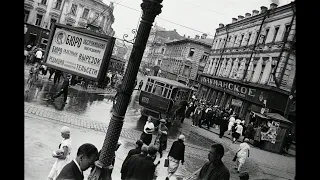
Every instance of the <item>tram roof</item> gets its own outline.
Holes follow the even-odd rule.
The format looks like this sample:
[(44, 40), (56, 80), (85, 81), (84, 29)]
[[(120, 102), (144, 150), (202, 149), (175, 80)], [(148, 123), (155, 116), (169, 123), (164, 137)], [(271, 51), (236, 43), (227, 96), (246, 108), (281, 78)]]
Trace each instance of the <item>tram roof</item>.
[(191, 89), (191, 88), (177, 81), (161, 77), (155, 76), (147, 76), (147, 78), (150, 78), (155, 80), (160, 81), (164, 83), (168, 84), (182, 88)]

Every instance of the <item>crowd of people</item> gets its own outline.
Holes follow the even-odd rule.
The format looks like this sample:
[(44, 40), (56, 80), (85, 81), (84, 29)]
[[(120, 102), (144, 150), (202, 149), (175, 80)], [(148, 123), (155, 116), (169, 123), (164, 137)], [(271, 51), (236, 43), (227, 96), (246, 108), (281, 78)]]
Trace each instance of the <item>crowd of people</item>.
[(245, 121), (238, 116), (233, 110), (232, 108), (224, 109), (216, 105), (215, 106), (204, 101), (192, 98), (188, 105), (186, 112), (185, 111), (186, 118), (192, 118), (192, 127), (201, 127), (206, 126), (207, 129), (214, 128), (219, 129), (219, 137), (222, 138), (227, 131), (229, 135), (232, 134), (232, 142), (235, 143), (242, 136), (244, 136), (243, 141), (244, 138), (253, 139), (254, 130), (252, 123), (245, 125)]

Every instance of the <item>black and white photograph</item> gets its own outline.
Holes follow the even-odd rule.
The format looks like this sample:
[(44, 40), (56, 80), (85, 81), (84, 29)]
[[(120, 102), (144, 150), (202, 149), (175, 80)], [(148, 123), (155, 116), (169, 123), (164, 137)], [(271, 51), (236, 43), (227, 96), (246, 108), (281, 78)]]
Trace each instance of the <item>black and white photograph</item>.
[(24, 0), (24, 180), (296, 180), (296, 0)]

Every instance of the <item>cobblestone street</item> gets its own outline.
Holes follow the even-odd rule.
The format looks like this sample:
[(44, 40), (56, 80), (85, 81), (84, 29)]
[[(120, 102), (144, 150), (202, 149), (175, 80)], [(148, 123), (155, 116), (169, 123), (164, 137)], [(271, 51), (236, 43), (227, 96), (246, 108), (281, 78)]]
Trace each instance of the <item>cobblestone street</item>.
[[(225, 137), (221, 139), (216, 134), (200, 128), (190, 127), (190, 119), (186, 119), (179, 130), (187, 136), (186, 145), (186, 161), (184, 166), (180, 166), (179, 170), (176, 175), (179, 176), (187, 177), (200, 168), (207, 160), (208, 149), (213, 142), (219, 142), (223, 144), (226, 150), (223, 160), (230, 171), (232, 180), (238, 179), (238, 175), (234, 169), (234, 163), (232, 160), (234, 153), (240, 144), (232, 144), (230, 140)], [(59, 128), (63, 125), (68, 125), (73, 129), (77, 129), (81, 132), (85, 132), (88, 134), (95, 134), (99, 135), (99, 141), (86, 135), (73, 135), (73, 140), (78, 138), (81, 142), (82, 136), (86, 136), (87, 142), (97, 142), (97, 147), (101, 147), (103, 142), (105, 131), (106, 133), (108, 125), (109, 124), (91, 120), (85, 117), (62, 111), (55, 110), (54, 108), (41, 106), (25, 102), (25, 123), (36, 121), (33, 119), (39, 119), (37, 124), (43, 124), (43, 126), (53, 124), (58, 127), (55, 131), (56, 135), (52, 135), (58, 139), (59, 139)], [(282, 180), (289, 179), (293, 179), (295, 170), (295, 159), (252, 148), (250, 157), (245, 164), (242, 171), (247, 171), (250, 175), (250, 179), (277, 179)], [(128, 150), (134, 146), (134, 142), (140, 137), (141, 132), (133, 129), (123, 128), (122, 130), (120, 139), (129, 143), (130, 141), (131, 145), (120, 151), (124, 155), (116, 156), (120, 158), (118, 166), (121, 167), (121, 157), (125, 157)], [(45, 159), (53, 161), (48, 150), (48, 153), (40, 153), (40, 156)], [(159, 168), (158, 172), (160, 176), (166, 174), (166, 169), (162, 168)], [(42, 179), (45, 174), (49, 172), (50, 167), (47, 168), (43, 174), (36, 178)], [(174, 140), (169, 138), (167, 151), (169, 150)], [(26, 140), (35, 138), (34, 136), (26, 133)], [(49, 127), (45, 130), (49, 133)], [(32, 160), (32, 166), (36, 163)], [(56, 144), (52, 144), (53, 148), (57, 145)], [(77, 149), (79, 144), (73, 148)], [(44, 141), (45, 146), (48, 141)], [(59, 143), (59, 140), (54, 141)], [(32, 151), (32, 146), (29, 151)], [(38, 157), (40, 161), (41, 157)]]

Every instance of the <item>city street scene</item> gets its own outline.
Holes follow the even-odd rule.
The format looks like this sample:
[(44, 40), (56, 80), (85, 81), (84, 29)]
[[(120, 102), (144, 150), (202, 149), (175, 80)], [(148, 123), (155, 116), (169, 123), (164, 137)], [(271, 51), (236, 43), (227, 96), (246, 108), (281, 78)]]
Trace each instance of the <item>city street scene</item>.
[(296, 180), (296, 2), (288, 0), (94, 0), (24, 0), (24, 89), (25, 165), (25, 180), (203, 180)]

